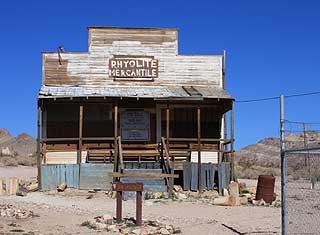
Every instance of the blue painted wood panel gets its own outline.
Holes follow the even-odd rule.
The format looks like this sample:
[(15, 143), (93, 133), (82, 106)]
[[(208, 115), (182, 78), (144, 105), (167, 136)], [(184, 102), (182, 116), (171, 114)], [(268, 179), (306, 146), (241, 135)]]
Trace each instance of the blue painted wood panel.
[[(230, 181), (230, 164), (228, 163), (215, 164), (209, 163), (201, 163), (201, 171), (202, 179), (201, 186), (202, 190), (210, 190), (214, 188), (214, 187), (218, 187), (219, 193), (222, 194), (223, 188), (227, 188)], [(183, 182), (183, 186), (184, 190), (188, 190), (197, 191), (198, 187), (198, 163), (191, 163), (187, 162), (184, 163)], [(218, 177), (216, 184), (215, 182), (215, 178), (216, 174)]]
[(42, 165), (41, 167), (42, 175), (41, 173), (42, 186), (42, 190), (46, 191), (47, 190), (51, 190), (56, 189), (57, 186), (64, 182), (66, 183), (68, 187), (74, 188), (78, 188), (79, 186), (79, 165), (75, 164), (57, 164), (53, 165)]
[(101, 189), (106, 190), (111, 188), (111, 184), (113, 180), (113, 178), (108, 175), (109, 172), (113, 172), (113, 164), (93, 164), (89, 163), (91, 164), (81, 164), (80, 167), (80, 171), (79, 188), (82, 189)]

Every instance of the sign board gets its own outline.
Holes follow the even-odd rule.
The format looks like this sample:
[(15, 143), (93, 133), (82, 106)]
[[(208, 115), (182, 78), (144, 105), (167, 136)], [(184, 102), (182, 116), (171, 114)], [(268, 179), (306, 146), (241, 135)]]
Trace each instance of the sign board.
[(149, 141), (150, 139), (150, 116), (149, 112), (136, 110), (132, 110), (128, 111), (129, 110), (120, 113), (120, 124), (121, 136), (122, 140), (127, 141)]
[(154, 59), (154, 57), (146, 56), (142, 57), (138, 56), (133, 57), (127, 56), (129, 57), (123, 56), (115, 56), (109, 60), (109, 70), (110, 76), (117, 80), (121, 79), (130, 80), (152, 80), (158, 76), (158, 60)]

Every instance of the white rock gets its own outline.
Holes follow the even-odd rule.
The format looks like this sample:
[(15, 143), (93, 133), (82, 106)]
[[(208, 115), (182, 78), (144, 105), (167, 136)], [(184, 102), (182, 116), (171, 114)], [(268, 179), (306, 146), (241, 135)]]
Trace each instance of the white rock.
[(229, 197), (225, 196), (221, 197), (219, 197), (214, 199), (213, 204), (216, 205), (227, 205)]
[(163, 228), (162, 228), (159, 230), (160, 234), (166, 235), (170, 235), (170, 233), (167, 229)]

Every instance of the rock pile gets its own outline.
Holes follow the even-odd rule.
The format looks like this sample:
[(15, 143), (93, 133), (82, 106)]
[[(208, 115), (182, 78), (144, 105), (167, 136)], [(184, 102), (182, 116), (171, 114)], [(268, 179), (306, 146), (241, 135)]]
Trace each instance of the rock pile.
[(20, 219), (24, 219), (35, 216), (33, 212), (28, 210), (16, 208), (12, 205), (6, 204), (0, 204), (0, 217), (6, 217)]
[(115, 218), (110, 215), (106, 214), (106, 215), (96, 217), (93, 219), (83, 222), (80, 226), (85, 226), (91, 229), (94, 229), (99, 231), (104, 230), (113, 233), (118, 233), (126, 235), (164, 235), (177, 234), (181, 233), (180, 229), (174, 228), (174, 225), (168, 225), (161, 223), (158, 221), (149, 220), (143, 221), (143, 226), (136, 226), (134, 218), (124, 218), (122, 223), (117, 223)]

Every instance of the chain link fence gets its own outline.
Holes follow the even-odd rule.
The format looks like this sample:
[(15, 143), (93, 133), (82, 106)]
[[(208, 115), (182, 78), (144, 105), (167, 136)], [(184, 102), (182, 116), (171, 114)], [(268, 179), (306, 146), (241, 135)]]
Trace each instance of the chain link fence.
[(285, 149), (284, 153), (286, 169), (285, 189), (285, 214), (286, 234), (320, 234), (320, 132), (316, 128), (319, 124), (302, 123), (286, 121), (285, 124)]

